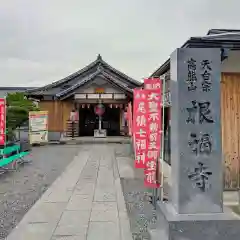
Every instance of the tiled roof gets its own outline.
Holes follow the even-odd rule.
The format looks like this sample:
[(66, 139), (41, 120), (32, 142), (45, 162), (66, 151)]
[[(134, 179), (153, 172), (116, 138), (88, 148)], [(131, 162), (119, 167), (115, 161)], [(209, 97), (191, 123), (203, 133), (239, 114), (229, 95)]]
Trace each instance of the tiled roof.
[(64, 98), (68, 97), (73, 94), (75, 90), (91, 81), (92, 80), (96, 77), (98, 76), (101, 77), (106, 80), (111, 84), (127, 92), (128, 92), (132, 93), (132, 89), (127, 86), (127, 85), (123, 83), (118, 79), (117, 78), (112, 76), (103, 69), (98, 69), (98, 70), (90, 75), (89, 75), (76, 84), (60, 92), (55, 95), (56, 97), (61, 99), (62, 97)]
[(240, 29), (210, 29), (207, 34), (208, 35), (216, 34), (225, 33), (236, 33), (240, 32)]
[[(42, 87), (36, 88), (27, 92), (30, 94), (52, 94), (57, 95), (68, 91), (73, 88), (77, 85), (82, 85), (82, 81), (84, 81), (84, 79), (88, 79), (91, 75), (92, 73), (87, 74), (87, 76), (84, 76), (87, 73), (92, 71), (94, 73), (98, 68), (102, 68), (106, 69), (116, 75), (128, 82), (129, 82), (130, 85), (137, 86), (141, 86), (141, 82), (137, 81), (123, 73), (114, 68), (104, 61), (100, 55), (98, 55), (97, 59), (82, 69), (60, 80)], [(52, 89), (68, 83), (69, 83), (69, 90), (66, 87), (66, 91), (60, 91), (56, 93), (56, 92), (52, 91)], [(83, 79), (72, 84), (71, 85), (71, 81), (73, 81), (77, 78), (81, 77), (82, 75)]]
[(34, 89), (34, 87), (0, 87), (0, 90), (2, 90), (9, 91), (7, 90), (14, 91), (24, 91)]
[[(240, 50), (240, 30), (226, 29), (213, 29), (209, 30), (206, 36), (196, 37), (192, 37), (185, 42), (182, 46), (181, 48), (205, 48), (203, 47), (210, 48), (221, 48), (219, 49), (227, 48), (233, 50)], [(163, 63), (150, 77), (159, 76), (160, 76), (167, 72), (170, 68), (170, 59), (169, 59)]]

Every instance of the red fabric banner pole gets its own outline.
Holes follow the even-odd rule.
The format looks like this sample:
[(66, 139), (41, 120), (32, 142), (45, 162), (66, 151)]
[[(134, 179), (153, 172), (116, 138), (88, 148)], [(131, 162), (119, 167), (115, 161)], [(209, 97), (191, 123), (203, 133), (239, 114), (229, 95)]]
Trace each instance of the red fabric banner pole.
[(6, 99), (4, 98), (0, 98), (0, 145), (5, 145), (6, 143)]
[(159, 188), (162, 184), (161, 178), (159, 175), (160, 167), (159, 159), (161, 151), (162, 144), (161, 139), (162, 141), (162, 113), (161, 115), (162, 110), (161, 106), (162, 98), (162, 81), (158, 78), (154, 78), (150, 79), (144, 79), (144, 83), (146, 90), (145, 90), (147, 97), (147, 118), (148, 122), (147, 135), (148, 136), (147, 143), (148, 141), (146, 160), (146, 164), (144, 172), (145, 175), (144, 184), (146, 187), (155, 188)]
[(135, 153), (135, 167), (138, 168), (145, 168), (146, 149), (147, 145), (147, 125), (146, 110), (147, 104), (146, 99), (146, 95), (145, 90), (141, 89), (134, 89), (134, 100), (133, 113), (134, 111), (133, 118), (133, 134)]

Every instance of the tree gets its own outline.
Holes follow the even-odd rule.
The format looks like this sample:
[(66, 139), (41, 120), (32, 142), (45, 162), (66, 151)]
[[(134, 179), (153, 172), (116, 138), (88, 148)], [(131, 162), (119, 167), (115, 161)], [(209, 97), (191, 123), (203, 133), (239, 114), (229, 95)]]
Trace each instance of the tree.
[(17, 92), (18, 93), (8, 93), (6, 100), (7, 108), (6, 126), (7, 128), (7, 137), (10, 141), (12, 139), (14, 130), (18, 127), (20, 127), (23, 123), (27, 121), (29, 116), (29, 111), (35, 111), (39, 110), (32, 101), (26, 98), (24, 94), (25, 93), (21, 93)]

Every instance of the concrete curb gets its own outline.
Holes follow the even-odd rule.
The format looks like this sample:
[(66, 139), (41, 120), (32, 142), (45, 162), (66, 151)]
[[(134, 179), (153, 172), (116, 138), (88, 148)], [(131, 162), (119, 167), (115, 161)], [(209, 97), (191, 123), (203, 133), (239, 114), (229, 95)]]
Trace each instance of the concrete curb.
[(129, 144), (130, 142), (130, 140), (108, 140), (104, 141), (104, 140), (97, 139), (95, 140), (77, 140), (59, 141), (55, 141), (44, 143), (36, 144), (32, 144), (32, 147), (37, 147), (49, 145), (72, 145), (95, 144)]
[(121, 239), (124, 240), (132, 240), (132, 236), (130, 227), (130, 223), (129, 218), (128, 216), (125, 202), (121, 185), (120, 180), (120, 178), (116, 178), (118, 179), (115, 179), (115, 185), (116, 189), (117, 199), (119, 218), (120, 231)]

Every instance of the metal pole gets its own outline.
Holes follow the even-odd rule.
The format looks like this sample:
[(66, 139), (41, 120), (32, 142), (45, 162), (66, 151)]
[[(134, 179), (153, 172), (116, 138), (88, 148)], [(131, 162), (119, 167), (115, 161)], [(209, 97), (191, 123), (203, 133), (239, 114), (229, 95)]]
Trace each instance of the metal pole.
[(74, 121), (72, 121), (72, 140), (74, 137)]
[(99, 116), (99, 131), (101, 131), (101, 116)]
[[(164, 121), (165, 115), (165, 79), (165, 75), (163, 75), (162, 79), (163, 83), (162, 96), (162, 131), (160, 137), (162, 138), (161, 141), (161, 145), (160, 162), (158, 158), (156, 166), (157, 168), (157, 173), (155, 174), (158, 174), (157, 179), (159, 179), (159, 171), (158, 173), (159, 166), (161, 167), (160, 171), (161, 175), (161, 181), (160, 183), (162, 184), (161, 189), (161, 193), (160, 191), (161, 197), (161, 201), (163, 201), (163, 183), (164, 179), (163, 172), (163, 168), (164, 150), (164, 129), (165, 119)], [(157, 188), (153, 190), (153, 205), (156, 210), (156, 208), (157, 200), (159, 195), (158, 194), (158, 190)]]
[[(154, 209), (156, 209), (157, 197), (157, 193), (158, 189), (156, 188), (157, 189), (153, 189), (152, 192), (152, 202)], [(158, 175), (157, 177), (158, 169), (158, 159), (156, 162), (156, 180), (158, 180)], [(154, 78), (155, 77), (151, 78), (154, 79)]]
[(164, 162), (164, 155), (165, 139), (164, 133), (165, 117), (165, 89), (166, 75), (164, 75), (163, 78), (163, 95), (162, 106), (163, 104), (162, 111), (162, 132), (161, 153), (160, 163), (161, 169), (161, 185), (162, 183), (161, 192), (161, 201), (163, 201), (164, 189), (164, 168), (163, 170)]

